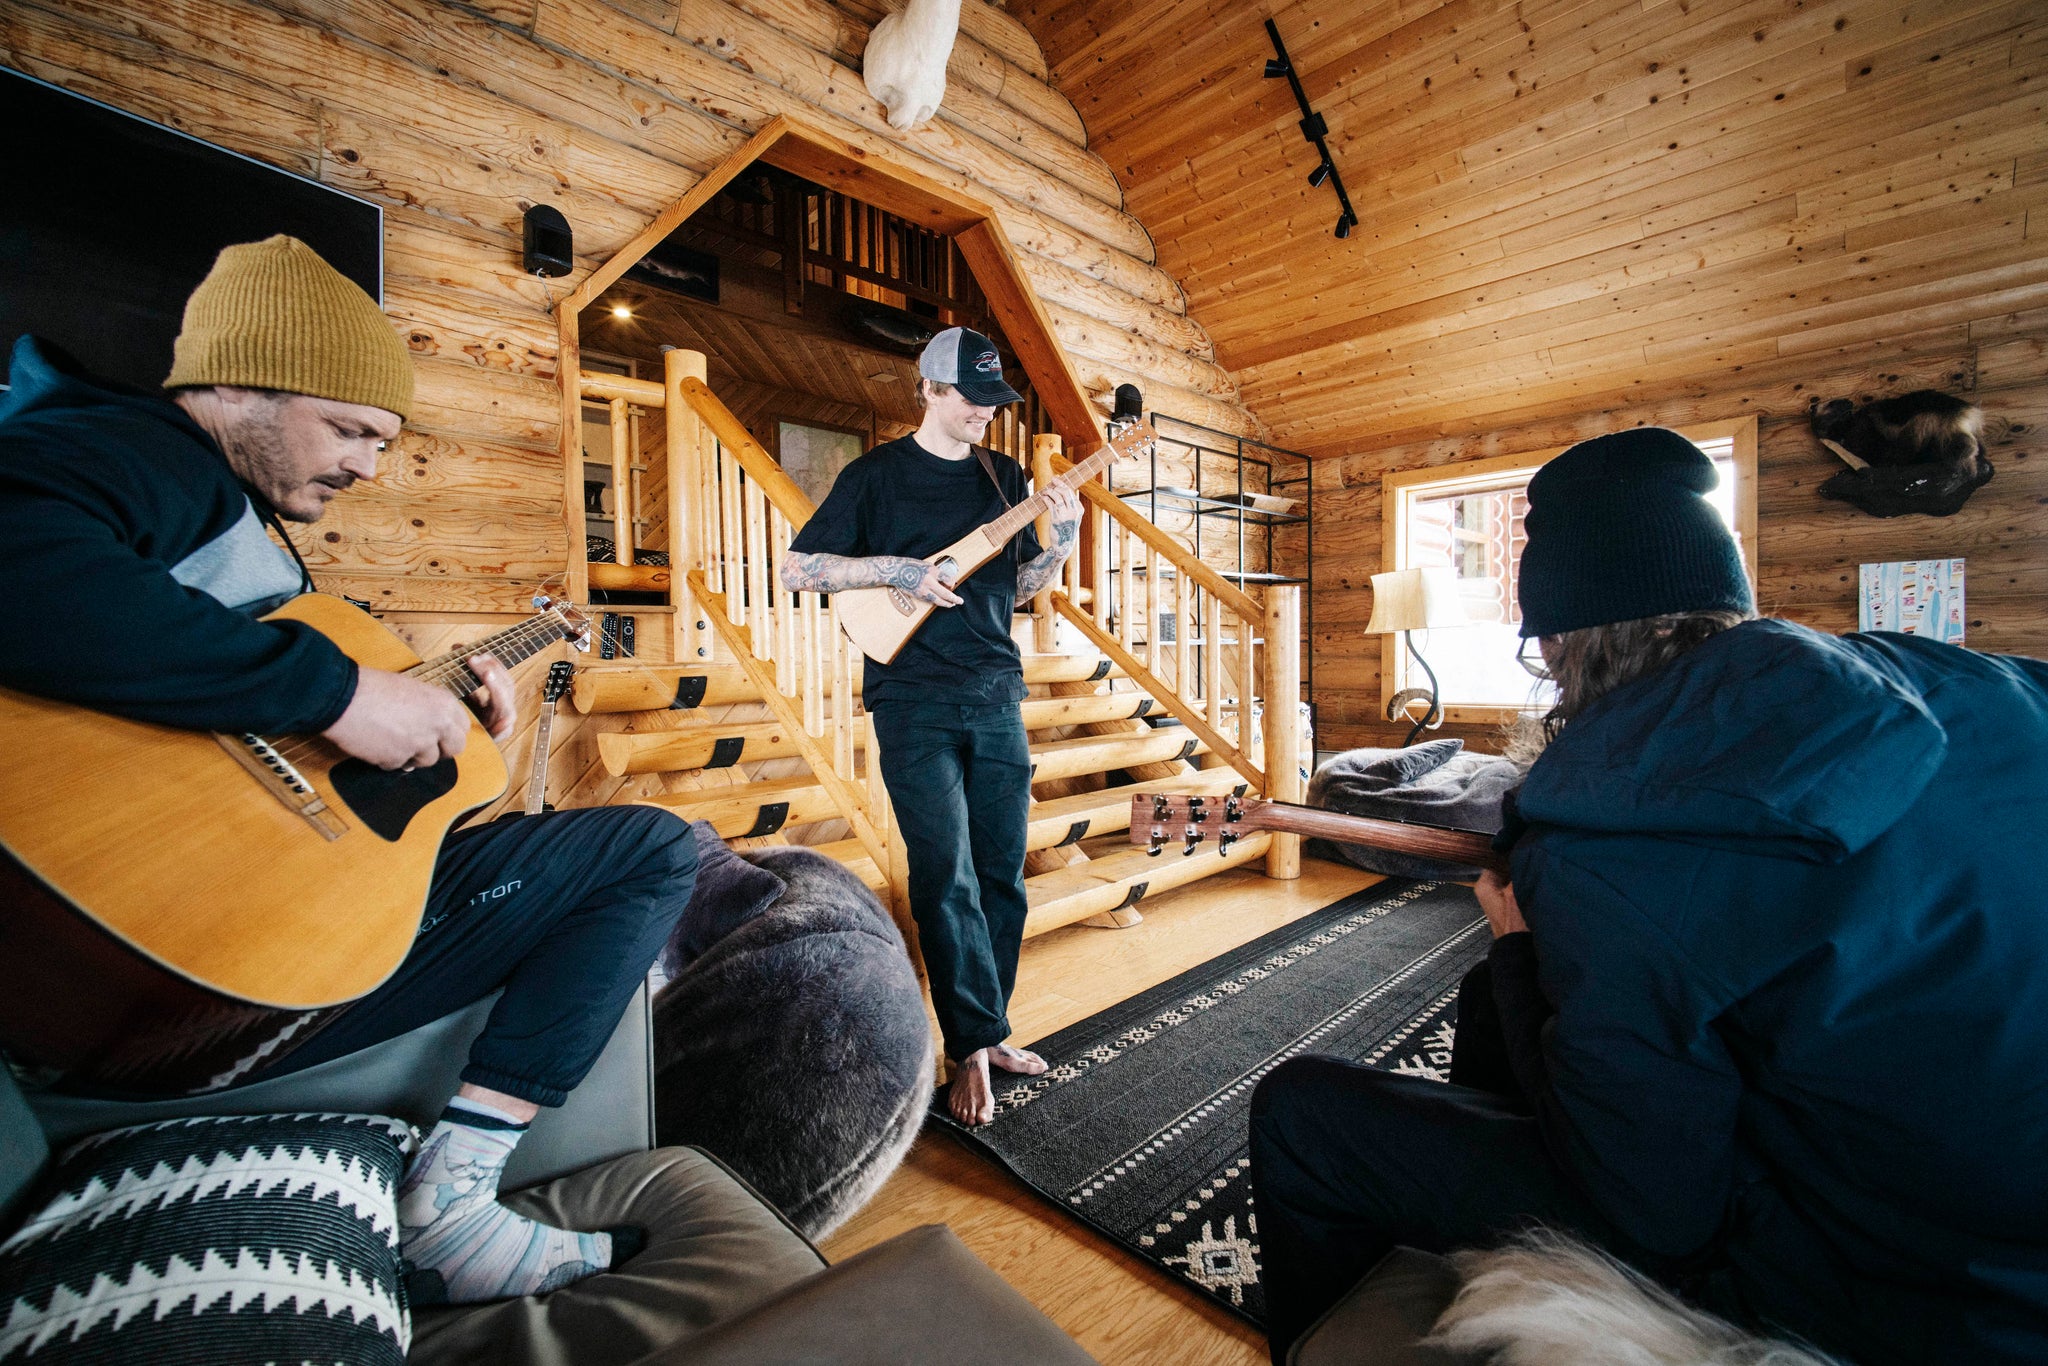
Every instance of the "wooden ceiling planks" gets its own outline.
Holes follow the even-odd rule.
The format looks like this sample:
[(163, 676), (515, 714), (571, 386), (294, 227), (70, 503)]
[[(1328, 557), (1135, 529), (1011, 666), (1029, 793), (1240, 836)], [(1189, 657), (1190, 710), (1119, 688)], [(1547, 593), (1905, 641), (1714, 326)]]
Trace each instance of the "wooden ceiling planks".
[[(1939, 347), (1946, 330), (2048, 305), (2048, 11), (2034, 0), (1696, 0), (1264, 0), (1011, 0), (1125, 193), (1247, 403), (1283, 444), (1330, 456), (1546, 415), (1781, 378)], [(1267, 14), (1278, 24), (1313, 104), (1331, 123), (1331, 147), (1361, 221), (1348, 240), (1335, 239), (1336, 198), (1305, 180), (1315, 161), (1285, 83), (1264, 78)]]

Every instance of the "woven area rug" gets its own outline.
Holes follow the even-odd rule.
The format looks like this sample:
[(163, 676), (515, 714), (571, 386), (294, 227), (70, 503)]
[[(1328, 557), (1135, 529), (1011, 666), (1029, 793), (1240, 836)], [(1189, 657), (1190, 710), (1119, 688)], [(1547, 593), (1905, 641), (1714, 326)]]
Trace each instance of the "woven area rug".
[(1464, 886), (1389, 881), (1355, 894), (1030, 1046), (1051, 1064), (1046, 1075), (999, 1084), (997, 1117), (986, 1127), (963, 1130), (935, 1108), (938, 1120), (1062, 1208), (1256, 1324), (1264, 1316), (1257, 1233), (1249, 1206), (1248, 1111), (1253, 1088), (1276, 1064), (1302, 1053), (1330, 1053), (1391, 1070), (1442, 1079), (1448, 1075), (1458, 981), (1485, 953), (1490, 939), (1473, 893)]

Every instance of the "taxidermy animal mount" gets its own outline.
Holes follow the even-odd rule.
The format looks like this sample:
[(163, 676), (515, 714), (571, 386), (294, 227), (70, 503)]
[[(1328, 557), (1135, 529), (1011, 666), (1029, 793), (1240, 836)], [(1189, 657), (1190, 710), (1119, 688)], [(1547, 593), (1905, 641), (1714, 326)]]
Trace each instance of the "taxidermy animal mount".
[(945, 94), (947, 65), (958, 31), (961, 0), (909, 0), (904, 10), (883, 17), (872, 30), (863, 59), (863, 78), (869, 93), (885, 107), (890, 127), (906, 132), (927, 122), (939, 109)]
[(1938, 391), (1921, 390), (1859, 406), (1846, 398), (1812, 406), (1811, 425), (1816, 437), (1853, 467), (1829, 478), (1818, 490), (1825, 497), (1850, 502), (1873, 516), (1890, 517), (1911, 514), (1947, 516), (1957, 512), (1976, 489), (1991, 479), (1994, 471), (1981, 445), (1982, 412), (1970, 402)]

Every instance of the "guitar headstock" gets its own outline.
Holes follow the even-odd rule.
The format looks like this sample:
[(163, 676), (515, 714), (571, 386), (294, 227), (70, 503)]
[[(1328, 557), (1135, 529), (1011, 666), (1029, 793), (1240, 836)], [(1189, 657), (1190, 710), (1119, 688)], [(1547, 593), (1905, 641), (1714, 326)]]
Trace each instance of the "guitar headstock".
[(551, 664), (543, 685), (543, 704), (557, 703), (569, 690), (575, 670), (574, 663), (564, 660)]
[(1253, 827), (1246, 822), (1265, 802), (1233, 793), (1220, 796), (1150, 794), (1133, 795), (1129, 830), (1131, 843), (1148, 846), (1148, 853), (1157, 857), (1169, 842), (1181, 842), (1183, 856), (1193, 854), (1203, 843), (1214, 841), (1220, 855)]
[(1107, 443), (1116, 454), (1116, 458), (1134, 458), (1143, 453), (1145, 447), (1157, 439), (1157, 434), (1149, 420), (1138, 419), (1129, 423)]
[(588, 652), (592, 626), (588, 616), (574, 604), (564, 599), (555, 599), (545, 592), (538, 592), (532, 599), (532, 605), (538, 611), (555, 618), (562, 624), (565, 640), (578, 652)]

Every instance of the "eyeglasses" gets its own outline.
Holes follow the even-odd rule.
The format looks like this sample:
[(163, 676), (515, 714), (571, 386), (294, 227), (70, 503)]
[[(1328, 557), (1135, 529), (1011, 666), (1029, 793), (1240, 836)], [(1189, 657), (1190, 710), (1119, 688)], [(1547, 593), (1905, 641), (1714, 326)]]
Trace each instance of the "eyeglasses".
[[(1552, 679), (1552, 673), (1542, 657), (1539, 637), (1526, 637), (1522, 641), (1516, 656), (1517, 663), (1530, 675), (1540, 680), (1548, 681)], [(1535, 657), (1531, 657), (1531, 647), (1536, 647)]]

